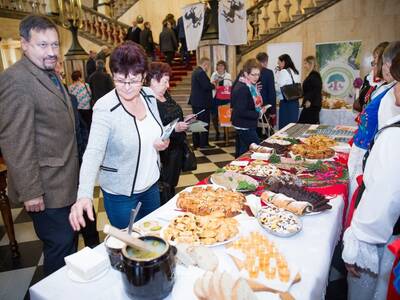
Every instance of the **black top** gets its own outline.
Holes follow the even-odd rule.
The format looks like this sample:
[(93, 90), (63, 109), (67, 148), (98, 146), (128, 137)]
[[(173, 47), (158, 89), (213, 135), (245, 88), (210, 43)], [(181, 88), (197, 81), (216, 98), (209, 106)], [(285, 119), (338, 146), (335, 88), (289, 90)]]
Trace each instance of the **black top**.
[(210, 81), (210, 79), (205, 71), (201, 67), (197, 67), (192, 73), (191, 82), (191, 92), (189, 100), (189, 104), (195, 107), (202, 108), (210, 108), (213, 99), (212, 94), (212, 90), (214, 89), (214, 85)]
[(232, 125), (236, 127), (247, 128), (257, 128), (259, 113), (255, 109), (255, 104), (253, 98), (247, 85), (239, 81), (235, 85), (232, 91), (231, 97), (231, 101), (232, 115), (231, 114)]
[[(172, 98), (167, 91), (165, 94), (166, 101), (164, 102), (157, 100), (157, 104), (161, 120), (164, 126), (168, 125), (169, 123), (178, 118), (179, 118), (179, 121), (183, 121), (183, 112), (181, 108)], [(175, 132), (174, 130), (170, 137), (170, 143), (175, 144), (182, 143), (186, 137), (186, 132)]]
[(89, 77), (88, 81), (90, 88), (92, 92), (92, 100), (95, 102), (113, 89), (114, 87), (112, 80), (110, 75), (102, 71), (98, 70), (97, 70)]
[(163, 52), (174, 52), (178, 47), (176, 36), (173, 30), (166, 27), (164, 27), (164, 28), (160, 34), (159, 37), (160, 51)]
[(139, 44), (140, 42), (140, 35), (141, 29), (138, 27), (136, 27), (133, 31), (133, 28), (131, 27), (129, 27), (125, 40), (130, 40)]
[(96, 69), (96, 64), (95, 59), (91, 58), (89, 58), (86, 64), (86, 79), (88, 79), (92, 73), (94, 73)]
[(276, 114), (276, 96), (275, 83), (273, 71), (269, 69), (265, 68), (261, 68), (260, 76), (259, 80), (262, 86), (262, 88), (260, 92), (263, 99), (263, 105), (271, 104), (271, 110), (271, 114)]
[(154, 44), (153, 39), (152, 32), (150, 29), (146, 28), (140, 32), (140, 45), (144, 48), (147, 53), (149, 53), (153, 52), (154, 48)]
[(306, 78), (303, 83), (303, 102), (302, 106), (304, 107), (305, 101), (310, 101), (311, 103), (311, 107), (320, 109), (322, 105), (322, 79), (320, 75), (317, 71), (311, 71), (309, 75)]

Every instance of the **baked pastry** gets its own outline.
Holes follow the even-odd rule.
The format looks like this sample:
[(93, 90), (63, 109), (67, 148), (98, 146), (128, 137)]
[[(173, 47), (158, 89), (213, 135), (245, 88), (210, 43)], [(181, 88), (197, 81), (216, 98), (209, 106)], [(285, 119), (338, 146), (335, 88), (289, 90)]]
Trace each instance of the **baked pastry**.
[(335, 153), (336, 152), (332, 149), (326, 146), (314, 144), (298, 144), (291, 146), (291, 150), (294, 155), (298, 155), (304, 158), (309, 159), (328, 159), (334, 157)]
[(178, 196), (176, 206), (185, 211), (204, 216), (208, 215), (212, 215), (226, 217), (232, 217), (241, 213), (246, 200), (244, 195), (240, 193), (220, 188), (215, 189), (211, 186), (203, 187), (199, 186), (197, 187), (193, 187), (190, 192), (181, 192)]
[(163, 237), (169, 241), (178, 243), (182, 243), (192, 245), (211, 245), (228, 240), (238, 234), (238, 224), (236, 220), (232, 218), (220, 218), (209, 216), (197, 216), (191, 213), (187, 213), (174, 218), (163, 233)]
[(309, 202), (303, 201), (296, 201), (296, 199), (292, 198), (280, 193), (277, 194), (270, 191), (266, 191), (261, 194), (261, 200), (265, 203), (270, 203), (278, 208), (286, 210), (291, 212), (297, 215), (303, 215), (309, 213), (313, 211), (313, 206)]
[[(277, 193), (282, 193), (297, 200), (298, 201), (302, 201), (307, 202), (311, 204), (314, 212), (332, 208), (328, 203), (330, 199), (327, 199), (322, 195), (318, 193), (309, 191), (303, 188), (296, 185), (290, 185), (279, 183), (274, 184), (270, 186), (270, 191)], [(272, 194), (269, 190), (267, 195), (271, 196)]]
[(305, 144), (317, 147), (331, 147), (336, 145), (337, 144), (335, 140), (327, 136), (323, 135), (313, 135), (308, 137), (303, 140), (304, 144)]

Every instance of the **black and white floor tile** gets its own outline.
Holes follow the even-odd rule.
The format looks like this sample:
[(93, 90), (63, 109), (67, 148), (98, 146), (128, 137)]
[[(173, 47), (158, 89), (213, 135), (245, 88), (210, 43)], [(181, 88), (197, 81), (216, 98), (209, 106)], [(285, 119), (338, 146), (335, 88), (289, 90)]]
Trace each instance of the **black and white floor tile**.
[[(2, 218), (0, 218), (0, 300), (14, 300), (29, 299), (29, 295), (28, 291), (29, 287), (39, 281), (43, 278), (42, 258), (42, 244), (36, 235), (30, 218), (21, 205), (12, 204), (12, 213), (15, 231), (21, 257), (17, 260), (11, 259), (11, 252), (8, 245), (9, 241), (5, 231)], [(176, 192), (178, 192), (197, 183), (210, 175), (217, 169), (222, 167), (234, 159), (235, 148), (232, 139), (227, 145), (224, 141), (210, 142), (216, 148), (204, 150), (196, 150), (195, 153), (197, 158), (198, 166), (197, 170), (181, 174)], [(103, 204), (103, 200), (101, 196), (100, 189), (96, 186), (94, 203), (97, 216), (97, 227), (100, 232), (104, 226), (108, 221)], [(328, 287), (328, 294), (326, 299), (346, 299), (344, 293), (338, 291), (343, 291), (343, 278), (332, 282)], [(84, 246), (82, 238), (79, 238), (79, 249)]]

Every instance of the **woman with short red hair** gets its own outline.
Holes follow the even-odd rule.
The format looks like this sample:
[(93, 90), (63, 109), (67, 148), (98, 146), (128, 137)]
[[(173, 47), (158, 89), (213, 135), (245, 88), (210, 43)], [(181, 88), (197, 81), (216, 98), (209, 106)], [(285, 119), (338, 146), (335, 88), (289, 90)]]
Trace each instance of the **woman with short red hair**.
[(136, 219), (142, 218), (156, 209), (160, 206), (160, 197), (157, 183), (160, 176), (159, 152), (168, 148), (169, 140), (161, 140), (164, 129), (159, 115), (156, 98), (150, 88), (143, 87), (144, 78), (148, 68), (146, 55), (142, 47), (134, 42), (128, 41), (114, 49), (110, 57), (110, 68), (116, 88), (98, 100), (93, 109), (93, 117), (89, 140), (83, 159), (81, 169), (77, 201), (71, 209), (70, 220), (72, 226), (76, 231), (85, 226), (82, 211), (86, 211), (91, 220), (93, 191), (98, 173), (99, 182), (104, 198), (104, 204), (106, 212), (111, 224), (118, 228), (125, 228), (129, 225), (130, 213), (140, 200), (143, 204)]

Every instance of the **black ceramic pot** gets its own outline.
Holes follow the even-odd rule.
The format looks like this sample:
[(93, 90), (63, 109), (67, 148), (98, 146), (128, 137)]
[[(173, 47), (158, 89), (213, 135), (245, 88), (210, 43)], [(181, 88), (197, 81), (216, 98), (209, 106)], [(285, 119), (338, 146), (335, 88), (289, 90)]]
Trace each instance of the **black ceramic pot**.
[(157, 257), (148, 260), (144, 259), (136, 259), (129, 255), (129, 246), (124, 247), (122, 250), (122, 261), (119, 268), (122, 273), (122, 278), (125, 291), (131, 299), (140, 300), (154, 300), (163, 299), (169, 295), (175, 282), (175, 274), (176, 260), (175, 258), (177, 250), (174, 246), (170, 245), (162, 238), (153, 236), (143, 236), (139, 239), (155, 241), (165, 244), (166, 246), (162, 254)]

